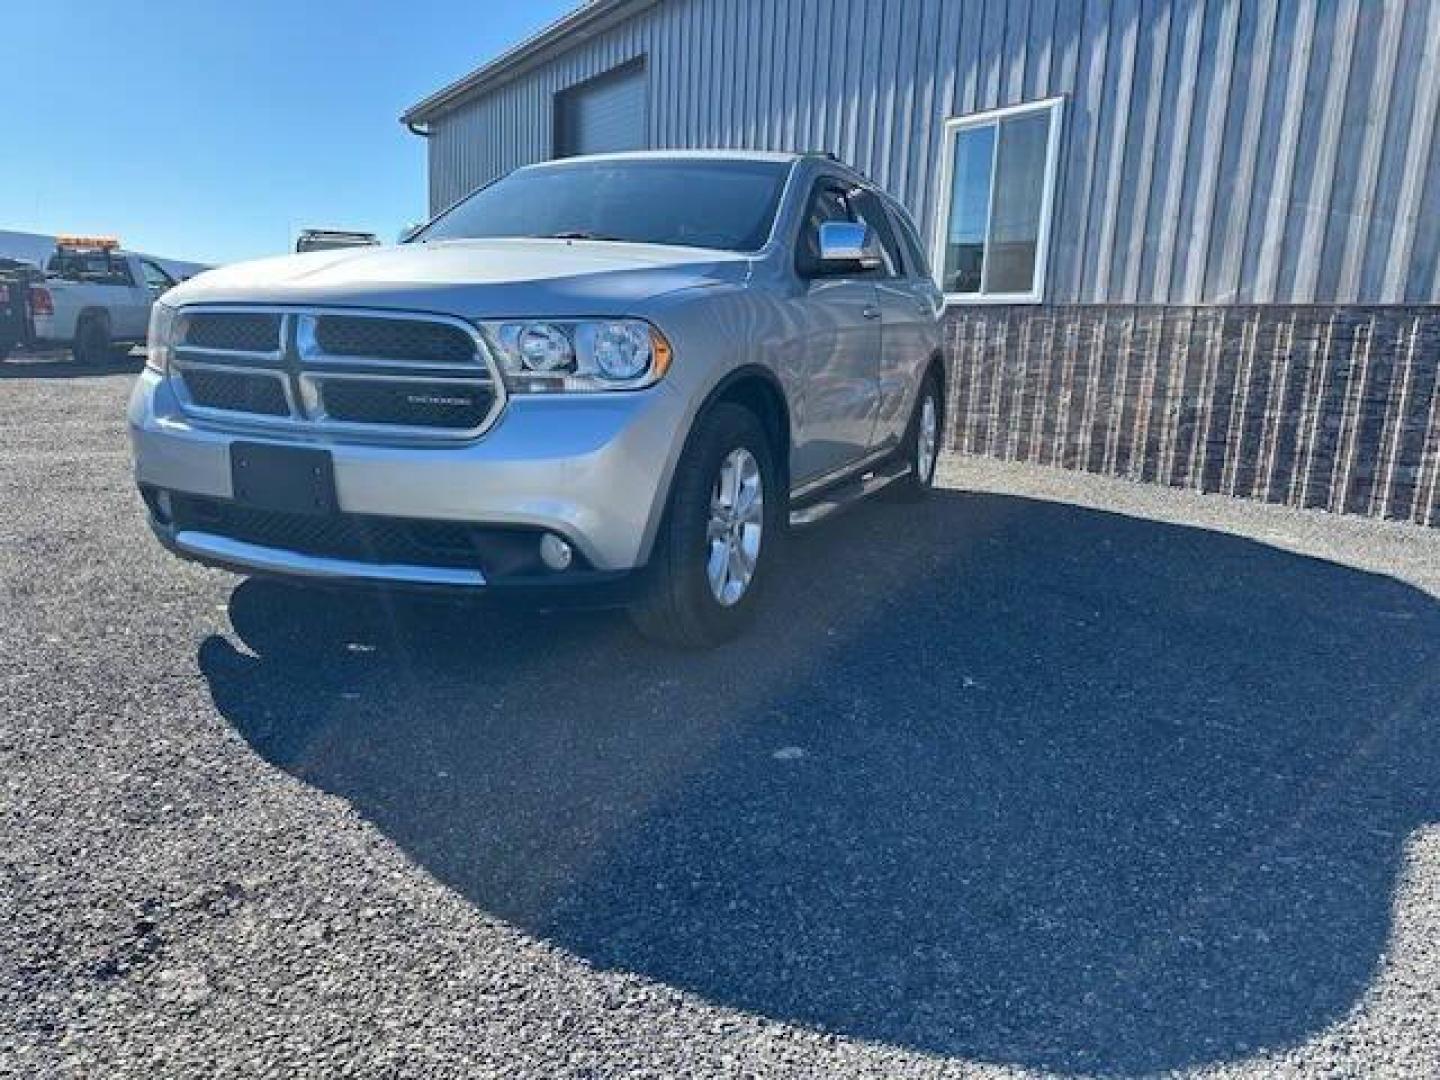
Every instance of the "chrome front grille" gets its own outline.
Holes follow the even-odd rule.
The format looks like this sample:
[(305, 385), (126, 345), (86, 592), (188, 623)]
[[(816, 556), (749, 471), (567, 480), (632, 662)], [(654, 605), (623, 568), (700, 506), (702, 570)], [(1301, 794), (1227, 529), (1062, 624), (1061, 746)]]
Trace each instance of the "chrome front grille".
[(189, 318), (186, 330), (186, 343), (196, 348), (232, 351), (273, 352), (279, 350), (282, 316), (272, 313), (246, 312), (200, 312)]
[(365, 437), (416, 439), (471, 438), (487, 430), (504, 404), (503, 382), (477, 330), (460, 320), (432, 315), (346, 309), (295, 308), (275, 309), (197, 306), (183, 309), (171, 372), (186, 411), (205, 420)]
[(276, 375), (212, 368), (196, 367), (184, 371), (184, 381), (190, 395), (197, 404), (207, 408), (282, 417), (289, 415), (290, 409), (283, 379)]
[(461, 381), (443, 383), (430, 381), (418, 384), (410, 380), (378, 380), (373, 378), (325, 377), (320, 380), (321, 394), (327, 416), (335, 420), (353, 423), (394, 424), (470, 431), (482, 424), (493, 403), (493, 395), (489, 388)]
[(475, 343), (469, 333), (454, 325), (402, 318), (384, 320), (344, 315), (321, 316), (314, 324), (313, 347), (318, 354), (339, 357), (372, 357), (415, 363), (467, 363), (475, 360)]

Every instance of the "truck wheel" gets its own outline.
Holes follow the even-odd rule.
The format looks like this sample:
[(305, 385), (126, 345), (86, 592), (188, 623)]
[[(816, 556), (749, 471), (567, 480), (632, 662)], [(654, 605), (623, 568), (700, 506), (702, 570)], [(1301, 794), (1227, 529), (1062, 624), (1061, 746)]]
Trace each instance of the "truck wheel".
[(111, 347), (108, 321), (103, 315), (87, 314), (82, 316), (76, 332), (73, 348), (74, 357), (77, 362), (87, 365), (104, 363), (110, 357)]
[(943, 434), (943, 396), (940, 379), (932, 368), (925, 376), (918, 393), (915, 408), (898, 452), (911, 468), (908, 474), (885, 489), (885, 493), (905, 502), (923, 499), (932, 489)]
[(752, 616), (780, 540), (787, 499), (781, 488), (773, 450), (758, 419), (742, 406), (722, 402), (702, 416), (677, 466), (669, 504), (644, 579), (641, 597), (631, 606), (631, 616), (641, 633), (654, 640), (691, 649), (714, 645), (737, 636)]

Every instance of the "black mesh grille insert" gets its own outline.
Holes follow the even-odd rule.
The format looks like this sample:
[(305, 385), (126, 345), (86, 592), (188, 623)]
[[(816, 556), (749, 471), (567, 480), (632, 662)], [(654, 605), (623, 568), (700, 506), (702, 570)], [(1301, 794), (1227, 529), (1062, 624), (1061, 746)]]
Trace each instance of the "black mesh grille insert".
[(261, 352), (273, 352), (279, 349), (281, 317), (277, 314), (241, 312), (212, 312), (194, 314), (186, 317), (184, 344), (200, 348)]
[(323, 382), (322, 393), (326, 414), (335, 421), (465, 430), (479, 427), (492, 407), (493, 395), (489, 388), (470, 382), (439, 383), (398, 381), (329, 379)]
[(509, 576), (542, 573), (535, 534), (527, 530), (505, 530), (454, 522), (347, 514), (309, 515), (251, 509), (234, 502), (173, 493), (174, 527), (213, 533), (249, 543), (305, 554), (360, 562), (479, 569), (487, 575)]
[(274, 375), (267, 375), (209, 369), (187, 368), (181, 373), (185, 386), (196, 405), (208, 408), (276, 416), (288, 415), (289, 409), (282, 385)]
[(476, 358), (474, 341), (460, 328), (446, 324), (415, 320), (336, 315), (326, 315), (318, 318), (315, 338), (323, 351), (331, 355), (379, 358), (422, 363), (473, 363)]

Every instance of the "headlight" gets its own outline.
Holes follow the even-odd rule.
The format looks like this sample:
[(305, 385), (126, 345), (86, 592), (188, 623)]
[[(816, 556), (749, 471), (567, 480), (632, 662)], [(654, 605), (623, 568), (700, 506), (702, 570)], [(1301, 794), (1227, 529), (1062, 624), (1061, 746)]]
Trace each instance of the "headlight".
[(536, 320), (483, 322), (480, 328), (497, 356), (509, 391), (524, 393), (592, 391), (641, 388), (652, 384), (667, 372), (671, 358), (670, 344), (654, 326), (641, 320), (583, 321)]
[(569, 338), (559, 328), (543, 323), (519, 325), (513, 341), (523, 372), (545, 374), (565, 371), (573, 366), (574, 350)]
[(156, 301), (151, 308), (147, 338), (146, 363), (147, 367), (162, 374), (167, 371), (172, 357), (173, 347), (176, 341), (179, 321), (177, 309)]

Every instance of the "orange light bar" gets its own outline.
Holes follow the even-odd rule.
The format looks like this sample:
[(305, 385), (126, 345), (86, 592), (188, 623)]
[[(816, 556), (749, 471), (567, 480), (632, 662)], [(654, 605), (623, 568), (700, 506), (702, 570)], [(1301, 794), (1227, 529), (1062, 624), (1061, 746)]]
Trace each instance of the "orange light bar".
[(114, 250), (120, 247), (118, 238), (111, 236), (60, 235), (56, 239), (57, 247), (63, 247), (102, 250)]

